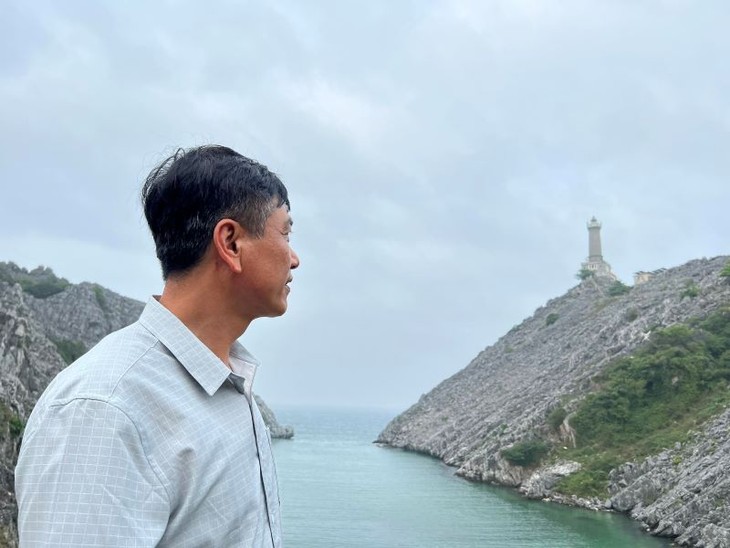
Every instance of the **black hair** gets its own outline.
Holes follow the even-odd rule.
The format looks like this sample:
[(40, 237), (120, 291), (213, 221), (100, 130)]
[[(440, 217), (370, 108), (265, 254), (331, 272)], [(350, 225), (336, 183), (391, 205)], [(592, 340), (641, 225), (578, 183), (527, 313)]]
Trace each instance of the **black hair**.
[(215, 145), (207, 145), (186, 150), (179, 149), (153, 169), (146, 179), (141, 194), (143, 209), (155, 243), (157, 256), (161, 263), (163, 279), (167, 280), (171, 274), (182, 274), (198, 264), (211, 243), (213, 230), (221, 219), (230, 218), (240, 223), (242, 227), (255, 237), (263, 237), (266, 220), (273, 210), (283, 205), (290, 206), (287, 191), (280, 179), (265, 166), (226, 147)]

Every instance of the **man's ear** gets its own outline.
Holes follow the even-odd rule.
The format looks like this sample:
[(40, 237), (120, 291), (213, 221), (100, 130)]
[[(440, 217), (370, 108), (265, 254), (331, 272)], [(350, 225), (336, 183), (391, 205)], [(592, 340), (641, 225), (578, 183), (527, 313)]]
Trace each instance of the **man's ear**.
[(222, 261), (231, 271), (238, 274), (242, 272), (243, 268), (243, 250), (242, 245), (245, 235), (244, 231), (239, 223), (231, 219), (226, 218), (219, 221), (216, 225), (213, 231), (213, 247), (218, 259)]

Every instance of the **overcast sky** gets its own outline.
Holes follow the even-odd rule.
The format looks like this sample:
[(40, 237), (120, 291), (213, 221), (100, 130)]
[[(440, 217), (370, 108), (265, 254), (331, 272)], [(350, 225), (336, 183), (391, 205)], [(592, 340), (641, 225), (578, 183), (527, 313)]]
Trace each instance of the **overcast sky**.
[(73, 282), (92, 281), (141, 301), (162, 290), (160, 272), (137, 199), (142, 180), (153, 165), (177, 147), (223, 143), (271, 167), (288, 186), (296, 228), (291, 241), (302, 261), (292, 286), (287, 316), (255, 322), (241, 341), (264, 362), (257, 379), (258, 392), (271, 404), (314, 403), (406, 408), (543, 304), (576, 284), (575, 275), (588, 252), (586, 221), (594, 214), (603, 224), (603, 255), (623, 281), (631, 284), (634, 271), (676, 266), (694, 258), (729, 254), (730, 210), (730, 2), (685, 0), (277, 1), (177, 1), (155, 2), (3, 0), (0, 22), (0, 258), (31, 268), (42, 263)]

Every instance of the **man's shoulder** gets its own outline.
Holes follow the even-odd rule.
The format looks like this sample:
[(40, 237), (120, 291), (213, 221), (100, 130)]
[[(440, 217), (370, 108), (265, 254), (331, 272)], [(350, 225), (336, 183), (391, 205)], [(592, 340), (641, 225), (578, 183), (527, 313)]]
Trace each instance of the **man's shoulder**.
[(81, 357), (57, 375), (46, 390), (38, 403), (44, 405), (61, 404), (65, 401), (81, 398), (104, 400), (109, 401), (125, 378), (136, 373), (136, 369), (148, 365), (150, 353), (154, 353), (155, 346), (159, 345), (159, 341), (138, 321), (124, 328), (108, 335)]

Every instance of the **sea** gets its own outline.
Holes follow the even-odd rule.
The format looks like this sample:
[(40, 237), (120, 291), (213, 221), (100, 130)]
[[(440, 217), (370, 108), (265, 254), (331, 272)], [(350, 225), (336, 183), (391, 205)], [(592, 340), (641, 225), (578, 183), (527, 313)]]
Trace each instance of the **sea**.
[(285, 548), (557, 548), (651, 548), (672, 546), (668, 541), (653, 537), (642, 531), (639, 525), (622, 515), (566, 507), (556, 504), (527, 500), (511, 489), (470, 482), (455, 475), (454, 469), (431, 457), (373, 444), (379, 433), (397, 413), (392, 410), (276, 406), (274, 410), (280, 423), (293, 426), (296, 435), (290, 440), (273, 440), (280, 488)]

